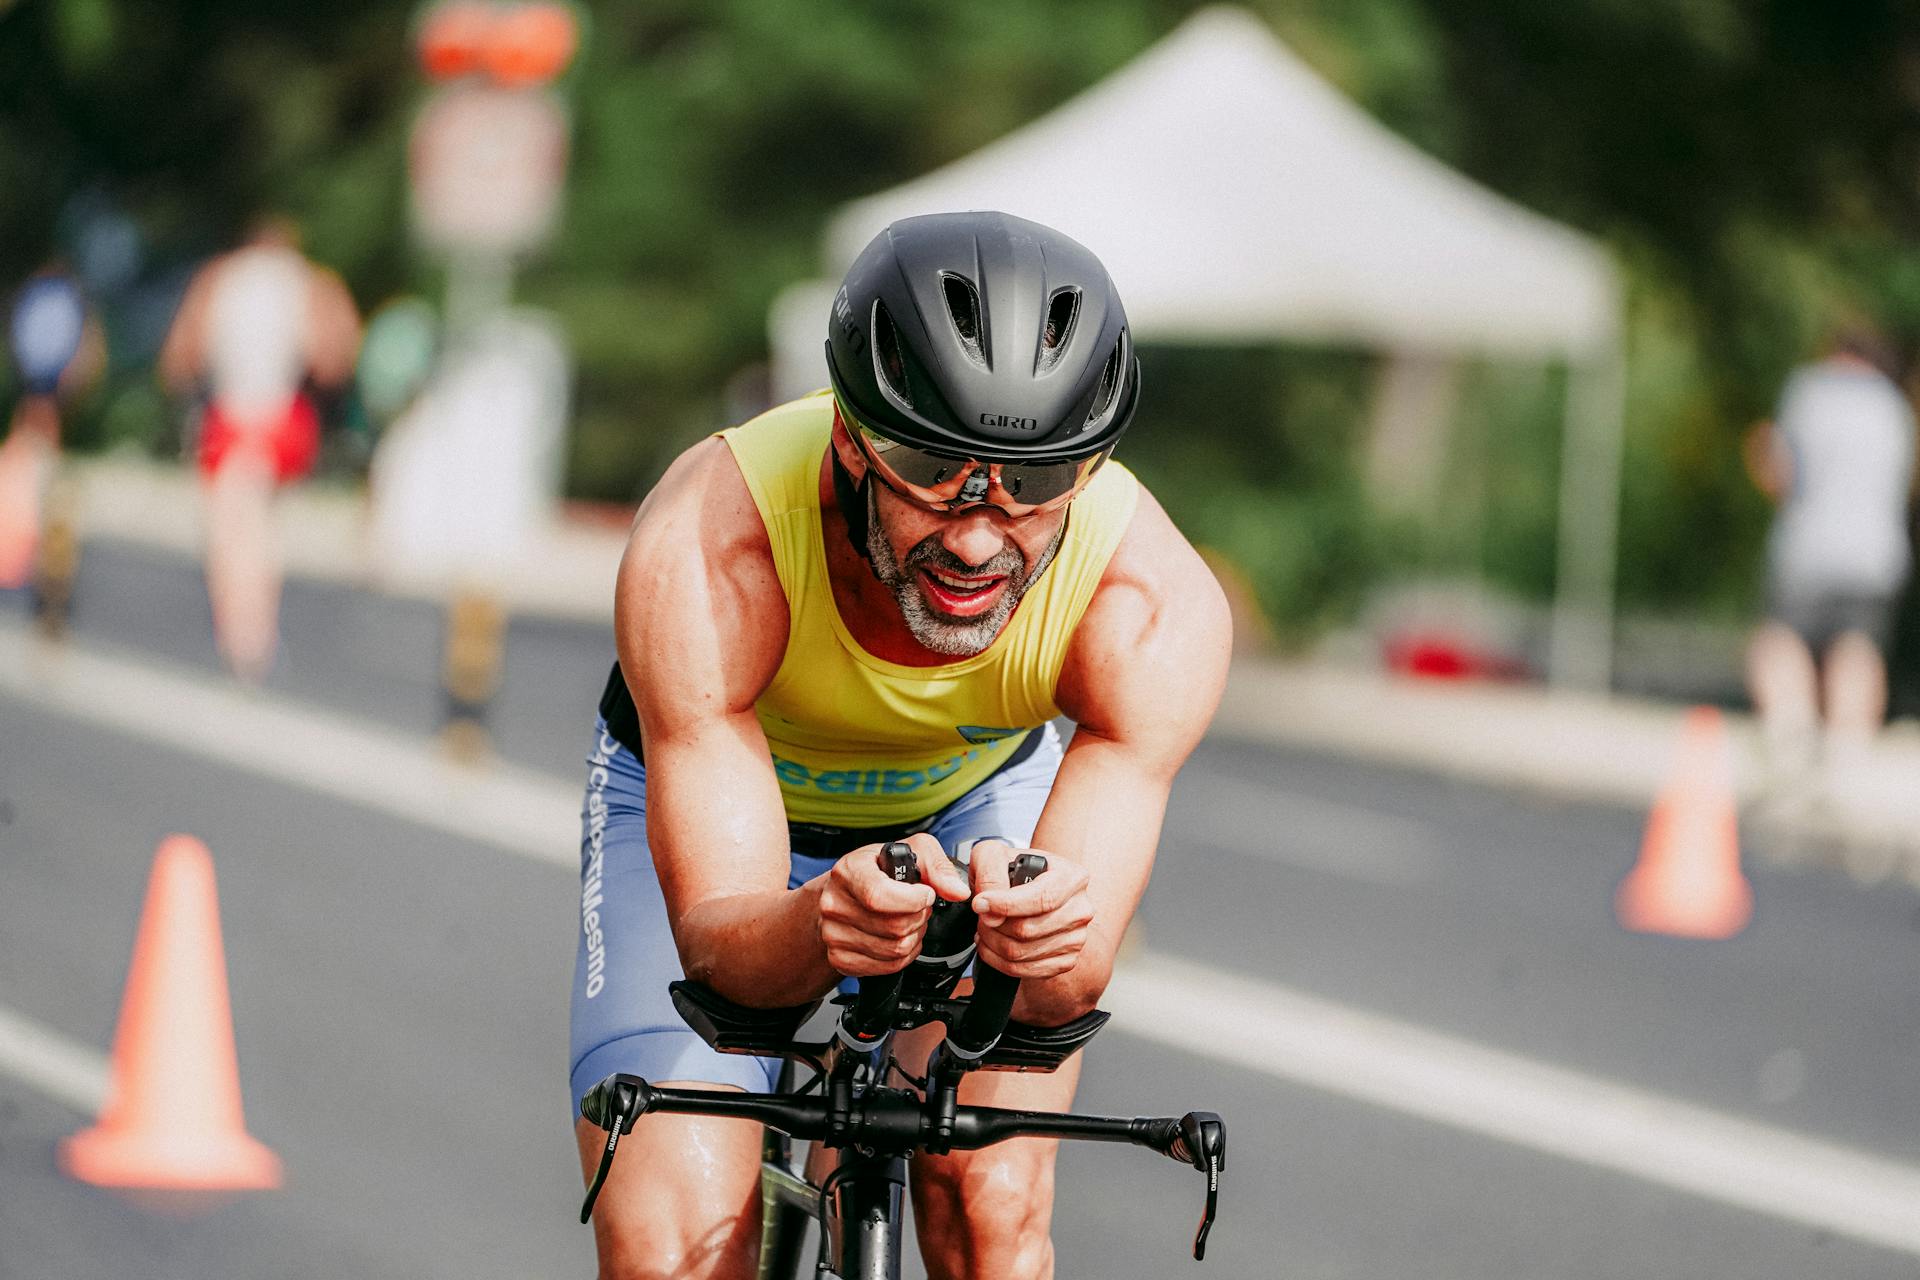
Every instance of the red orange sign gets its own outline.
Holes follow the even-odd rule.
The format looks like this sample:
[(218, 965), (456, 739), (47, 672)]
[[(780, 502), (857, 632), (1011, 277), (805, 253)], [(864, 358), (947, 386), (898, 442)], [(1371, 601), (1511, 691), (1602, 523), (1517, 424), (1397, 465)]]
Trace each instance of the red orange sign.
[(482, 74), (504, 86), (521, 87), (544, 84), (562, 73), (578, 51), (579, 21), (567, 5), (544, 0), (502, 5), (476, 0), (453, 0), (429, 11), (420, 24), (417, 42), (422, 68), (431, 79), (444, 80)]

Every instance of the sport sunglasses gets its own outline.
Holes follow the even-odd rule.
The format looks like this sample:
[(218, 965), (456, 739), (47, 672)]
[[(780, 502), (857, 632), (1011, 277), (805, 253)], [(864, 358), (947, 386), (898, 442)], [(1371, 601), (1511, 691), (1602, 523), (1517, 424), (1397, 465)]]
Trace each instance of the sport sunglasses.
[(924, 509), (945, 513), (985, 504), (1016, 518), (1064, 507), (1085, 488), (1112, 450), (1077, 459), (1036, 462), (988, 462), (939, 454), (896, 441), (843, 417), (875, 472), (894, 492)]

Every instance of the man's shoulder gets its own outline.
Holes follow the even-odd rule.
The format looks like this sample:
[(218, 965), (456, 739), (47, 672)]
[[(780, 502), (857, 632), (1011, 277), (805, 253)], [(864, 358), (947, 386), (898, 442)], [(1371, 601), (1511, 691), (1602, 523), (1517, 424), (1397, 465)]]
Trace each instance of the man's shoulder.
[(706, 697), (718, 688), (721, 704), (730, 709), (748, 708), (778, 668), (787, 629), (787, 608), (765, 527), (744, 479), (726, 444), (711, 436), (679, 455), (638, 511), (622, 562), (616, 594), (616, 630), (629, 685), (651, 689), (660, 715), (672, 703), (694, 721), (712, 707)]
[(1203, 559), (1143, 484), (1130, 520), (1074, 636), (1061, 681), (1061, 706), (1078, 720), (1088, 715), (1111, 718), (1211, 715), (1216, 679), (1231, 653), (1231, 619), (1224, 592)]
[[(1094, 598), (1094, 607), (1127, 603), (1157, 610), (1168, 605), (1201, 604), (1215, 596), (1225, 599), (1209, 567), (1145, 485), (1134, 481), (1135, 495), (1127, 526), (1107, 564)], [(1213, 620), (1202, 616), (1196, 623), (1208, 623)]]
[(736, 427), (702, 439), (679, 455), (647, 496), (636, 515), (622, 571), (622, 582), (696, 574), (751, 617), (764, 617), (784, 635), (786, 605), (769, 523), (786, 511), (818, 503), (818, 469), (831, 423), (831, 398), (815, 394), (779, 405)]
[(766, 532), (745, 477), (730, 447), (718, 436), (705, 437), (677, 457), (646, 497), (636, 514), (629, 542), (629, 556), (639, 547), (654, 556), (688, 557), (717, 565), (739, 556), (771, 558)]

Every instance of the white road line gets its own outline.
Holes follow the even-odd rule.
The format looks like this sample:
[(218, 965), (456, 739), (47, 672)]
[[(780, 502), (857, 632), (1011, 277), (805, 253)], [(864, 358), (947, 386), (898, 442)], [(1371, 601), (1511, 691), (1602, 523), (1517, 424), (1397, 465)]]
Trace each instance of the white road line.
[(79, 1112), (92, 1117), (104, 1104), (109, 1088), (110, 1071), (107, 1060), (94, 1050), (29, 1020), (0, 1005), (0, 1072), (14, 1077)]
[(1115, 1015), (1116, 1030), (1238, 1067), (1374, 1104), (1527, 1148), (1671, 1187), (1728, 1205), (1807, 1225), (1910, 1254), (1920, 1255), (1920, 1168), (1510, 1054), (1267, 983), (1165, 955), (1142, 954), (1119, 972), (1101, 1004)]
[[(1483, 1046), (1284, 988), (1165, 955), (1144, 953), (1124, 965), (1104, 1001), (1122, 1032), (1214, 1060), (1772, 1216), (1920, 1256), (1920, 1169)], [(28, 703), (523, 856), (575, 868), (577, 791), (559, 780), (505, 766), (475, 773), (445, 763), (425, 741), (214, 681), (82, 649), (46, 655), (18, 629), (0, 623), (0, 691)], [(90, 1113), (105, 1094), (106, 1067), (98, 1056), (0, 1009), (0, 1068)]]
[(0, 690), (25, 702), (262, 776), (510, 852), (571, 867), (577, 866), (581, 790), (533, 771), (498, 763), (479, 769), (463, 767), (445, 759), (419, 738), (275, 696), (247, 692), (231, 682), (111, 655), (94, 646), (47, 647), (18, 626), (0, 625)]

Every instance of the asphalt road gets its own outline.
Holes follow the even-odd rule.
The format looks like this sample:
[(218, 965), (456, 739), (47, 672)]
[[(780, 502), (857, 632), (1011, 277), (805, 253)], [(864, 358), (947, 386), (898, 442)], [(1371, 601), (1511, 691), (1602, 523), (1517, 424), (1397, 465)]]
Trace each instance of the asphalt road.
[[(577, 888), (564, 866), (487, 848), (408, 821), (0, 694), (0, 1007), (103, 1052), (108, 1044), (149, 858), (167, 831), (193, 831), (215, 852), (249, 1127), (286, 1160), (286, 1188), (189, 1215), (68, 1183), (53, 1168), (54, 1144), (86, 1118), (0, 1072), (0, 1277), (559, 1276), (592, 1274), (568, 1129), (564, 1024)], [(1643, 815), (1561, 804), (1249, 743), (1209, 741), (1183, 774), (1142, 920), (1145, 948), (1646, 1093), (1919, 1166), (1920, 898), (1898, 886), (1864, 891), (1837, 877), (1756, 868), (1756, 922), (1733, 943), (1693, 944), (1626, 936), (1610, 922), (1610, 891), (1633, 857)], [(1116, 1021), (1090, 1053), (1080, 1104), (1119, 1114), (1215, 1108), (1233, 1132), (1221, 1219), (1203, 1275), (1259, 1277), (1899, 1277), (1920, 1272), (1920, 1257), (1699, 1194), (1233, 1064), (1204, 1042), (1177, 1048)], [(434, 725), (438, 622), (428, 608), (297, 583), (287, 598), (287, 658), (267, 693), (424, 736)], [(1062, 1275), (1180, 1272), (1202, 1194), (1197, 1176), (1146, 1154), (1089, 1145), (1063, 1155), (1056, 1227)], [(574, 778), (611, 641), (592, 627), (529, 622), (514, 626), (497, 736), (504, 756), (560, 779)], [(79, 599), (77, 638), (156, 668), (213, 670), (204, 601), (192, 567), (149, 552), (93, 547)], [(0, 626), (21, 616), (21, 602), (0, 596)]]

